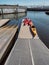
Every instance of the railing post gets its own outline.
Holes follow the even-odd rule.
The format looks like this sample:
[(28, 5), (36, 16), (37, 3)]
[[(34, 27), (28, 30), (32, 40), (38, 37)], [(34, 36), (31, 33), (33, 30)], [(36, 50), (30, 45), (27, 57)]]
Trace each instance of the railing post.
[(3, 11), (2, 7), (1, 9), (2, 19), (4, 18)]
[(18, 20), (18, 6), (17, 4), (16, 13), (16, 17)]

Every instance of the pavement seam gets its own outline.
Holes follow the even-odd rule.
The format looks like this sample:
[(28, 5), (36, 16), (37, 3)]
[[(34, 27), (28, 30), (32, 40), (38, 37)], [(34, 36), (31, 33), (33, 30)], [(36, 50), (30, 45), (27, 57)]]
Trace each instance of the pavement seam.
[(32, 65), (35, 65), (34, 62), (32, 51), (30, 43), (30, 39), (29, 41), (29, 46), (31, 58), (32, 61)]
[(19, 63), (18, 65), (21, 65), (21, 58), (20, 56)]

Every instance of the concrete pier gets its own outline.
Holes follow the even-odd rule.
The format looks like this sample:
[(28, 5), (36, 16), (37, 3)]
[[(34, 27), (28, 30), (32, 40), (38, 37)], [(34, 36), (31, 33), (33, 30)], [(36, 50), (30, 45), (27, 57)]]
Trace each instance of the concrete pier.
[(5, 64), (6, 65), (49, 65), (49, 49), (40, 41), (42, 40), (36, 39), (25, 39), (19, 38), (16, 42), (7, 60)]
[(0, 27), (7, 23), (9, 20), (10, 19), (0, 19)]
[(33, 38), (32, 34), (30, 32), (29, 26), (26, 25), (25, 27), (23, 22), (21, 26), (21, 27), (18, 38), (25, 38), (23, 39), (28, 38)]
[[(35, 38), (32, 38), (30, 31), (26, 31), (26, 29), (25, 26), (21, 26), (20, 32), (17, 41), (15, 42), (15, 44), (10, 54), (9, 54), (9, 57), (7, 59), (5, 63), (5, 65), (49, 65), (49, 49), (44, 45), (44, 43), (39, 39), (39, 37), (37, 36)], [(28, 27), (27, 30), (28, 30)], [(26, 32), (26, 33), (23, 33)], [(21, 37), (22, 34), (22, 37)], [(24, 27), (22, 28), (22, 27)], [(25, 29), (25, 31), (24, 30)], [(27, 26), (26, 27), (27, 27)], [(24, 32), (23, 31), (24, 31)], [(29, 34), (28, 33), (29, 33)], [(25, 35), (24, 34), (25, 34)], [(27, 37), (28, 36), (28, 37)]]

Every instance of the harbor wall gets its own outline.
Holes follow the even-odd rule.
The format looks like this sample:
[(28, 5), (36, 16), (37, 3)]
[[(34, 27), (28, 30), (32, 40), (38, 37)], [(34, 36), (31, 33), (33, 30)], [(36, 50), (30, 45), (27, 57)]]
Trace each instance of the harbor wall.
[(14, 5), (11, 9), (11, 6), (7, 5), (10, 7), (5, 6), (7, 7), (3, 7), (2, 5), (2, 9), (0, 5), (0, 19), (5, 19), (3, 18), (7, 19), (5, 18), (11, 18), (9, 19), (13, 18), (17, 18), (18, 17), (20, 13), (26, 13), (27, 9), (26, 11), (26, 8), (18, 6), (19, 7), (14, 7)]

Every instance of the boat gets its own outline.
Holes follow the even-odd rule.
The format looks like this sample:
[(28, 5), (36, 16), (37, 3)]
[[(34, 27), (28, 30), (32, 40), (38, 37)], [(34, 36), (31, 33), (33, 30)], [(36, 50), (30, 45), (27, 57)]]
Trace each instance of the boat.
[(34, 25), (30, 27), (31, 32), (33, 35), (34, 38), (37, 34), (37, 31), (35, 26)]
[(44, 12), (48, 15), (49, 15), (49, 11)]

